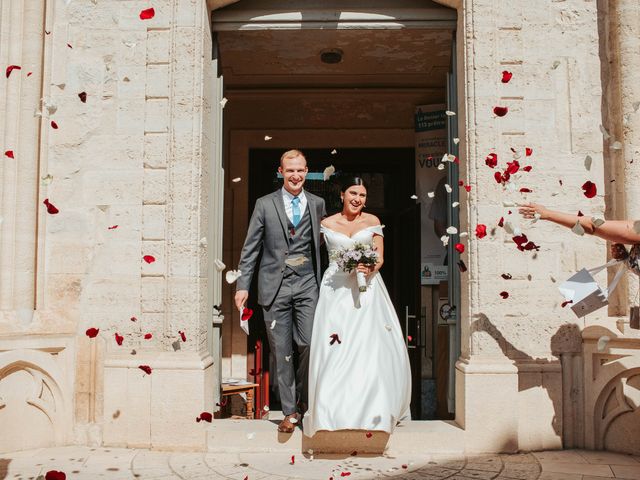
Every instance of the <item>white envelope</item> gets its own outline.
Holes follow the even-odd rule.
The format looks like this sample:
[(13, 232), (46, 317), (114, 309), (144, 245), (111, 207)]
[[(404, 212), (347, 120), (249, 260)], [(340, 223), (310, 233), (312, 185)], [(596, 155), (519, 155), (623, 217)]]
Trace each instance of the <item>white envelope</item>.
[(249, 335), (249, 320), (244, 320), (242, 319), (244, 310), (244, 306), (240, 311), (240, 326), (244, 332), (248, 335)]
[(607, 268), (622, 262), (617, 260), (613, 260), (604, 265), (590, 269), (582, 269), (572, 276), (558, 287), (560, 291), (567, 301), (572, 301), (571, 308), (578, 317), (582, 317), (603, 307), (608, 305), (608, 298), (610, 294), (616, 287), (625, 269), (622, 264), (608, 289), (601, 289), (593, 275)]

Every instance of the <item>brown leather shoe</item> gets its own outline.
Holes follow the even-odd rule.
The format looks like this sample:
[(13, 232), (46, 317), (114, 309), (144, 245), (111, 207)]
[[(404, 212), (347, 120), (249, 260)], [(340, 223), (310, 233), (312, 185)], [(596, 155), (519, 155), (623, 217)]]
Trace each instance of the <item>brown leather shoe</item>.
[[(292, 414), (288, 415), (282, 420), (278, 426), (278, 431), (284, 433), (293, 433), (297, 424), (300, 422), (301, 416), (297, 412)], [(295, 419), (293, 422), (290, 420)]]

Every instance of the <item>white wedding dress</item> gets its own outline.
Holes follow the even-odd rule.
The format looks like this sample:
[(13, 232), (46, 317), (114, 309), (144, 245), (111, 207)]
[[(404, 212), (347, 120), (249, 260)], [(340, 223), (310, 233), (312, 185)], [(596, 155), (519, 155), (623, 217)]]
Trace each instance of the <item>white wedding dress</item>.
[[(309, 377), (309, 406), (303, 420), (304, 435), (311, 436), (322, 429), (331, 431), (344, 429), (379, 430), (391, 433), (397, 422), (410, 419), (411, 377), (409, 359), (398, 318), (381, 276), (377, 273), (369, 276), (367, 291), (360, 294), (355, 274), (341, 271), (335, 262), (331, 262), (323, 277), (315, 313), (310, 354)], [(383, 235), (381, 225), (364, 228), (350, 237), (322, 226), (321, 230), (329, 251), (351, 247), (356, 243), (372, 244), (374, 234)], [(331, 343), (333, 334), (338, 334), (339, 342)]]

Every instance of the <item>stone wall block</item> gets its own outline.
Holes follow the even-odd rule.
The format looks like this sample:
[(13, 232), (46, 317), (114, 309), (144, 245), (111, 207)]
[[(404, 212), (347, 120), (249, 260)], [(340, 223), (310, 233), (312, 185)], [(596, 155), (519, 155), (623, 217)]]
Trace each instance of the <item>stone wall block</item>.
[(168, 148), (168, 135), (164, 133), (155, 134), (149, 133), (144, 136), (144, 166), (148, 168), (166, 168), (167, 164)]
[(176, 0), (176, 7), (175, 9), (176, 15), (174, 19), (174, 24), (178, 27), (193, 27), (196, 23), (196, 19), (199, 19), (203, 15), (208, 15), (208, 11), (200, 6), (199, 6), (199, 0)]
[(167, 99), (149, 99), (146, 101), (145, 130), (146, 133), (160, 133), (167, 132), (169, 127), (169, 103)]
[(198, 227), (198, 217), (197, 206), (181, 202), (180, 203), (181, 198), (179, 195), (174, 202), (171, 202), (170, 209), (170, 214), (172, 229), (172, 240), (178, 242), (187, 242), (193, 239)]
[(170, 243), (168, 247), (169, 254), (168, 257), (169, 276), (182, 276), (187, 277), (198, 274), (198, 260), (199, 248), (195, 240), (193, 243), (189, 242), (179, 243)]
[(168, 98), (170, 93), (170, 82), (169, 65), (156, 65), (152, 64), (147, 66), (146, 71), (146, 93), (147, 97), (161, 97)]
[(117, 275), (106, 277), (90, 277), (82, 282), (82, 308), (86, 311), (96, 310), (101, 311), (114, 308), (119, 309), (139, 304), (140, 294), (140, 282), (139, 277)]
[(152, 169), (144, 169), (144, 189), (143, 198), (145, 204), (166, 204), (167, 198), (167, 171), (163, 169), (156, 170)]
[(90, 205), (134, 204), (142, 202), (142, 190), (143, 176), (141, 170), (102, 170), (90, 171), (85, 174), (83, 178), (83, 189), (84, 203)]
[(170, 30), (149, 30), (147, 33), (147, 64), (169, 63), (170, 59), (170, 48), (171, 34)]
[(118, 67), (117, 78), (117, 90), (118, 98), (144, 98), (146, 89), (146, 70), (145, 66), (137, 65), (125, 65)]
[(157, 313), (165, 311), (165, 306), (166, 286), (165, 279), (161, 277), (143, 277), (141, 287), (141, 306), (143, 313)]
[(140, 269), (138, 262), (140, 247), (139, 242), (131, 242), (117, 241), (117, 239), (109, 239), (107, 234), (106, 241), (96, 244), (93, 249), (90, 268), (88, 269), (88, 273), (98, 276), (125, 275), (139, 275)]
[(120, 30), (120, 38), (117, 44), (117, 55), (123, 65), (139, 65), (143, 66), (147, 64), (147, 50), (146, 45), (147, 33), (145, 30), (127, 31)]
[(139, 135), (141, 138), (144, 132), (145, 110), (145, 102), (144, 98), (133, 98), (129, 99), (117, 100), (117, 134)]
[(143, 227), (142, 232), (144, 240), (162, 240), (165, 238), (166, 208), (164, 205), (143, 205)]

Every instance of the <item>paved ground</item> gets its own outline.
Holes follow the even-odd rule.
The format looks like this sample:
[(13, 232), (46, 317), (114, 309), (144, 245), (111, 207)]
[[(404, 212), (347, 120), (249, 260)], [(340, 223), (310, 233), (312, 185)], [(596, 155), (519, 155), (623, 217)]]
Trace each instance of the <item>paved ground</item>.
[(538, 452), (530, 454), (502, 455), (487, 455), (475, 457), (457, 457), (419, 455), (366, 457), (357, 455), (328, 458), (296, 455), (292, 464), (290, 455), (279, 453), (250, 453), (228, 454), (162, 452), (132, 449), (73, 447), (59, 447), (34, 450), (0, 455), (0, 480), (41, 478), (50, 470), (64, 471), (68, 480), (81, 479), (201, 480), (224, 479), (243, 480), (276, 479), (280, 480), (299, 479), (367, 479), (393, 477), (398, 479), (457, 480), (479, 479), (484, 480), (601, 480), (605, 478), (640, 480), (640, 457), (604, 452), (581, 451), (577, 450)]

